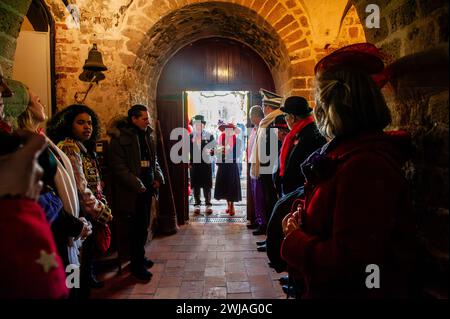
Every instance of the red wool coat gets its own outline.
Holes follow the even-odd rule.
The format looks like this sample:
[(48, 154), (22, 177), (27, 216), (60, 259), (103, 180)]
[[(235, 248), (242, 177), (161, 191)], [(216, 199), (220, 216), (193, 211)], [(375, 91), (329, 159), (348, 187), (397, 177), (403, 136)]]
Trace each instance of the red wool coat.
[(0, 199), (0, 299), (45, 299), (64, 298), (68, 297), (68, 289), (66, 285), (65, 269), (57, 250), (50, 227), (41, 208), (35, 201), (28, 199)]
[[(409, 136), (400, 132), (366, 134), (340, 141), (328, 153), (330, 172), (327, 177), (307, 179), (305, 186), (305, 199), (302, 230), (295, 230), (285, 238), (280, 253), (303, 286), (302, 294), (304, 298), (361, 298), (384, 297), (407, 297), (411, 291), (409, 286), (415, 263), (414, 236), (414, 224), (408, 184), (402, 174), (400, 168), (407, 158), (410, 149)], [(366, 267), (371, 264), (376, 264), (379, 268), (380, 288), (367, 288), (366, 279), (373, 271), (366, 272)]]

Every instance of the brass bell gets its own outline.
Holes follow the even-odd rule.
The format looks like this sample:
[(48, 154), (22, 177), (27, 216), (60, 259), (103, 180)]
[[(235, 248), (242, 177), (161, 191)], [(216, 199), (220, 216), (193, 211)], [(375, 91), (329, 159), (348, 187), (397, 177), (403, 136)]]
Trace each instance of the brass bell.
[(95, 42), (92, 48), (89, 52), (87, 61), (86, 59), (83, 68), (84, 70), (93, 71), (103, 71), (107, 70), (107, 68), (103, 63), (102, 57), (101, 53), (97, 50), (97, 46)]
[(79, 79), (84, 82), (97, 82), (101, 81), (105, 79), (105, 75), (100, 71), (96, 71), (86, 70), (86, 69), (79, 75)]

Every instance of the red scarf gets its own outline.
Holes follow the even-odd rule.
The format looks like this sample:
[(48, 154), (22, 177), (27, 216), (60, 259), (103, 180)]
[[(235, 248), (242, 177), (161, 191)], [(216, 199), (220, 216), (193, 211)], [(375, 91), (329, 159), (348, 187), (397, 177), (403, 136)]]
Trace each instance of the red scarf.
[(282, 176), (284, 175), (284, 170), (287, 158), (291, 151), (293, 147), (296, 140), (296, 135), (305, 127), (309, 124), (314, 122), (313, 116), (309, 116), (304, 119), (300, 120), (299, 122), (295, 124), (291, 131), (287, 134), (284, 140), (281, 148), (280, 163), (280, 171), (279, 175)]

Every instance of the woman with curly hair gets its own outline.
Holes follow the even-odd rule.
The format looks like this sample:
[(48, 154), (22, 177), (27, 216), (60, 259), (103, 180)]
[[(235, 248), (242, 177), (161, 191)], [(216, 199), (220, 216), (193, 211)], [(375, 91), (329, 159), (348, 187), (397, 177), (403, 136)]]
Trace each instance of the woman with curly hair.
[[(84, 293), (89, 293), (89, 287), (100, 287), (104, 284), (96, 280), (93, 270), (93, 258), (96, 253), (106, 252), (109, 240), (109, 228), (107, 223), (113, 219), (102, 189), (99, 167), (95, 151), (95, 145), (100, 133), (99, 121), (95, 112), (86, 105), (78, 104), (73, 104), (56, 114), (48, 123), (47, 134), (69, 158), (74, 172), (81, 210), (80, 214), (88, 219), (93, 225), (93, 235), (87, 238), (83, 243), (81, 254), (81, 287)], [(99, 245), (106, 242), (105, 246)]]

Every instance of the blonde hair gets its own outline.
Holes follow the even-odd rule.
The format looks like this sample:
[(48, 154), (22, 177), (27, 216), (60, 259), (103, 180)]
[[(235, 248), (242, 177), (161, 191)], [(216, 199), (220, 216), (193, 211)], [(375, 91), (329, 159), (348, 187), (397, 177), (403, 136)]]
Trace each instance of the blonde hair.
[(343, 69), (330, 72), (326, 71), (318, 76), (316, 80), (316, 87), (314, 115), (319, 129), (324, 136), (331, 138), (338, 136), (343, 136), (356, 134), (369, 131), (382, 131), (391, 121), (391, 114), (382, 94), (369, 75), (358, 70), (348, 69)]
[(39, 124), (34, 118), (32, 112), (31, 112), (29, 107), (31, 103), (31, 100), (26, 109), (17, 119), (18, 127), (25, 130), (35, 132)]
[(25, 130), (35, 132), (37, 129), (40, 123), (35, 119), (30, 109), (31, 104), (33, 103), (29, 90), (30, 90), (28, 86), (24, 85), (27, 91), (29, 98), (28, 104), (24, 112), (20, 114), (17, 120), (18, 127)]

